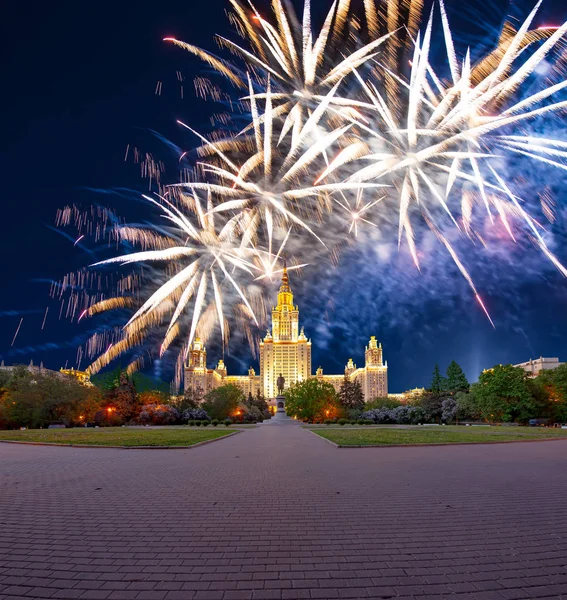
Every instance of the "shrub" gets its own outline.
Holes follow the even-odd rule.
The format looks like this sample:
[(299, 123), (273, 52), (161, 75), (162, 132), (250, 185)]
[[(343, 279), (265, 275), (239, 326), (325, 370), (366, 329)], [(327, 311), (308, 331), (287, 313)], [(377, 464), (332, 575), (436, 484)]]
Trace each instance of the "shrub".
[(200, 421), (207, 420), (211, 419), (205, 410), (201, 409), (188, 409), (183, 412), (182, 416), (183, 420)]
[(173, 407), (168, 405), (150, 404), (145, 404), (142, 408), (138, 416), (137, 421), (143, 424), (167, 425), (172, 423), (179, 419), (179, 412)]
[(205, 427), (209, 425), (209, 420), (202, 420), (201, 423), (202, 426)]
[(448, 423), (454, 421), (457, 414), (458, 407), (457, 402), (453, 397), (449, 397), (442, 401), (442, 423)]
[(364, 419), (364, 424), (367, 425), (372, 425), (374, 424), (372, 420), (370, 419), (366, 419), (365, 421)]
[(375, 424), (416, 424), (426, 421), (426, 412), (420, 407), (402, 405), (393, 409), (383, 408), (369, 410), (362, 414), (363, 419), (371, 420)]
[(239, 405), (238, 409), (239, 409), (242, 416), (242, 423), (255, 423), (261, 419), (262, 419), (262, 412), (256, 406), (243, 403)]
[(357, 420), (361, 418), (362, 410), (358, 409), (350, 409), (345, 416), (350, 420)]
[(191, 426), (195, 426), (195, 422), (196, 421), (192, 420), (188, 422), (188, 425)]
[(373, 424), (389, 424), (395, 422), (393, 419), (393, 410), (383, 407), (369, 410), (363, 413), (362, 416), (363, 419), (371, 420)]
[(323, 422), (327, 425), (329, 425), (333, 424), (333, 420), (329, 419), (327, 419)]
[(347, 420), (343, 418), (342, 418), (338, 420), (338, 424), (342, 426), (344, 426), (347, 422)]
[(219, 423), (220, 422), (216, 419), (213, 419), (211, 422), (212, 425), (216, 427)]
[(351, 420), (348, 422), (352, 425), (356, 425), (357, 424), (357, 420)]
[(358, 425), (363, 425), (365, 424), (365, 420), (361, 419), (360, 418), (357, 422)]
[(195, 426), (201, 426), (202, 422), (200, 421), (195, 421)]
[(232, 422), (230, 419), (225, 419), (224, 423), (226, 427), (230, 426)]

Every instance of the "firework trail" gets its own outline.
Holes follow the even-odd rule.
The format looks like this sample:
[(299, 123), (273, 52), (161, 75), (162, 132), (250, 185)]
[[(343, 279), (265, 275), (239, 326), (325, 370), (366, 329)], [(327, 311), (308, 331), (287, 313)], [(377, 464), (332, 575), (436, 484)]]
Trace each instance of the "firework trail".
[[(160, 357), (173, 346), (180, 351), (179, 365), (196, 335), (206, 340), (218, 330), (223, 346), (236, 326), (253, 346), (266, 314), (266, 284), (280, 271), (284, 251), (293, 256), (293, 268), (325, 264), (340, 265), (342, 256), (367, 256), (376, 243), (394, 242), (400, 252), (408, 251), (418, 271), (425, 256), (435, 256), (427, 236), (432, 236), (471, 289), (476, 304), (494, 323), (466, 264), (505, 235), (511, 244), (530, 243), (566, 277), (567, 271), (553, 252), (552, 238), (533, 208), (532, 188), (511, 175), (515, 164), (533, 163), (562, 172), (567, 170), (567, 141), (540, 133), (537, 124), (556, 118), (566, 111), (565, 44), (567, 26), (533, 29), (540, 1), (517, 30), (507, 21), (495, 49), (473, 62), (474, 49), (458, 54), (443, 1), (438, 2), (424, 22), (422, 0), (364, 0), (364, 20), (355, 17), (349, 0), (336, 0), (316, 34), (312, 23), (310, 1), (306, 0), (301, 19), (286, 0), (272, 0), (272, 17), (265, 17), (252, 5), (229, 0), (231, 20), (243, 42), (217, 37), (222, 52), (232, 53), (230, 60), (176, 39), (166, 39), (201, 59), (231, 83), (241, 97), (229, 97), (234, 114), (249, 119), (236, 130), (217, 128), (207, 137), (180, 121), (199, 146), (182, 153), (178, 164), (194, 159), (191, 170), (181, 166), (178, 182), (166, 184), (162, 162), (132, 150), (152, 191), (144, 198), (159, 209), (160, 221), (152, 224), (120, 224), (105, 212), (96, 236), (142, 249), (98, 262), (93, 266), (140, 265), (134, 275), (121, 278), (115, 295), (105, 294), (100, 279), (89, 278), (90, 290), (72, 288), (76, 300), (68, 304), (68, 314), (89, 317), (110, 310), (134, 311), (124, 327), (90, 338), (88, 357), (98, 356), (89, 369), (94, 373), (122, 354), (148, 343)], [(94, 230), (91, 221), (68, 207), (58, 220), (80, 224), (78, 241)], [(220, 101), (226, 96), (212, 84), (199, 77), (195, 89)], [(433, 36), (443, 41), (444, 61), (430, 59)], [(553, 200), (542, 202), (544, 216), (554, 220)], [(142, 354), (136, 355), (129, 368), (143, 364)], [(221, 125), (230, 125), (232, 118), (218, 117)], [(63, 288), (79, 281), (71, 277)]]
[(24, 319), (22, 317), (19, 322), (18, 326), (14, 335), (11, 345), (11, 347), (13, 347), (19, 332)]
[(41, 330), (43, 330), (45, 326), (48, 313), (49, 307), (46, 307), (45, 314), (44, 312), (44, 317), (42, 323)]

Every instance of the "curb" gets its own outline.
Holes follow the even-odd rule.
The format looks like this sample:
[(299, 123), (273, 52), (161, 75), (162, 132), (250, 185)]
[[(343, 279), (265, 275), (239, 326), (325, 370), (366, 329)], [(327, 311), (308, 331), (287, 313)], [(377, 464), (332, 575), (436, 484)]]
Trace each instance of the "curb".
[(315, 436), (319, 439), (324, 441), (333, 446), (336, 448), (340, 448), (343, 446), (340, 446), (334, 442), (323, 437), (319, 435), (313, 431), (307, 428), (302, 428)]
[(229, 438), (244, 431), (242, 430), (235, 430), (226, 435), (221, 436), (217, 438), (206, 440), (187, 446), (128, 446), (106, 445), (84, 444), (75, 444), (48, 442), (33, 442), (13, 440), (0, 440), (0, 443), (39, 446), (63, 447), (84, 448), (107, 449), (140, 450), (185, 450), (194, 448)]
[(385, 444), (363, 445), (340, 445), (319, 435), (311, 430), (307, 430), (314, 435), (337, 448), (342, 449), (355, 449), (378, 448), (405, 448), (428, 447), (464, 446), (492, 445), (497, 444), (529, 443), (533, 441), (537, 443), (555, 441), (567, 441), (567, 437), (539, 439), (513, 440), (490, 441), (468, 442), (423, 443), (421, 444)]

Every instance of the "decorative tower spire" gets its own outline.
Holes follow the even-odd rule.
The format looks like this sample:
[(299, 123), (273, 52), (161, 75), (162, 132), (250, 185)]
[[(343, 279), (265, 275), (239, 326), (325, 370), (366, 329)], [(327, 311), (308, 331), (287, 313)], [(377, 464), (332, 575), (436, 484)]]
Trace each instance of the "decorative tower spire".
[(289, 284), (289, 280), (287, 268), (287, 258), (284, 254), (284, 264), (282, 276), (282, 281), (278, 295), (278, 302), (277, 306), (280, 310), (283, 307), (287, 307), (289, 311), (293, 309), (293, 293), (291, 289)]
[(288, 257), (284, 256), (284, 264), (282, 278), (282, 283), (280, 288), (280, 292), (290, 292), (289, 281), (287, 269), (287, 258)]
[(287, 267), (287, 258), (284, 254), (284, 260), (281, 285), (277, 297), (277, 304), (272, 310), (272, 335), (274, 342), (285, 341), (290, 341), (297, 342), (299, 333), (298, 316), (298, 310), (294, 303), (294, 297), (289, 283), (289, 279)]

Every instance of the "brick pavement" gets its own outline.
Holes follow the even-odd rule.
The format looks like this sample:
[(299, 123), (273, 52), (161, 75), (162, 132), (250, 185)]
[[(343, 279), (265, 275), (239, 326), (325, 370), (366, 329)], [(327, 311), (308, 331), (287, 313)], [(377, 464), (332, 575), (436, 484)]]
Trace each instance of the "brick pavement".
[(339, 450), (298, 427), (262, 427), (192, 450), (163, 451), (65, 448), (0, 444), (0, 600), (28, 598), (98, 600), (186, 600), (392, 598), (399, 600), (512, 600), (567, 597), (567, 454), (564, 445), (556, 442), (478, 446)]

